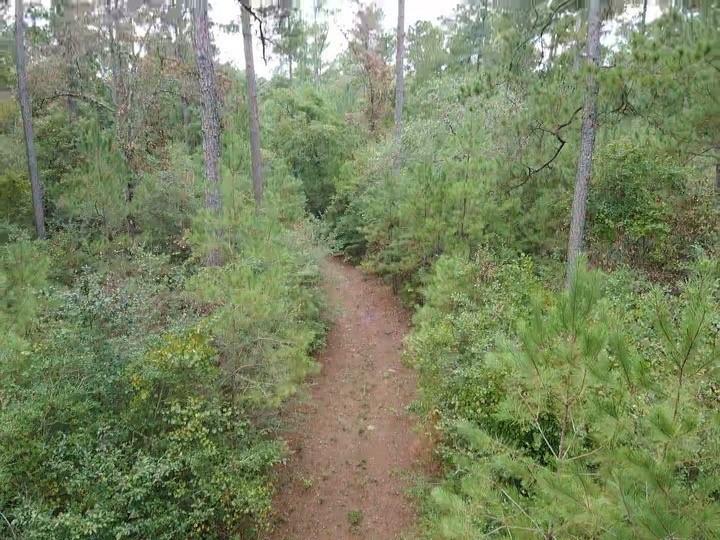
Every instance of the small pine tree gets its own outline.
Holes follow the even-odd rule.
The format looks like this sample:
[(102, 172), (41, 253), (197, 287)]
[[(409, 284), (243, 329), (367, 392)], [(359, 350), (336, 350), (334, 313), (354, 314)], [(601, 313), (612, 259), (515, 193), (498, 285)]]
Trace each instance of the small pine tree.
[(717, 348), (710, 319), (717, 314), (717, 281), (707, 269), (688, 283), (679, 301), (684, 305), (675, 319), (670, 315), (672, 299), (659, 295), (656, 304), (660, 359), (644, 359), (631, 347), (621, 328), (613, 328), (607, 304), (602, 298), (599, 276), (579, 265), (572, 288), (558, 296), (548, 310), (538, 304), (532, 317), (520, 325), (517, 344), (487, 358), (486, 367), (503, 375), (502, 396), (487, 425), (463, 424), (457, 428), (469, 443), (470, 455), (461, 466), (467, 471), (458, 485), (435, 490), (434, 497), (445, 517), (440, 521), (440, 536), (457, 540), (511, 534), (513, 538), (711, 538), (720, 526), (720, 507), (717, 489), (719, 428), (711, 401), (702, 397), (705, 384), (718, 366)]

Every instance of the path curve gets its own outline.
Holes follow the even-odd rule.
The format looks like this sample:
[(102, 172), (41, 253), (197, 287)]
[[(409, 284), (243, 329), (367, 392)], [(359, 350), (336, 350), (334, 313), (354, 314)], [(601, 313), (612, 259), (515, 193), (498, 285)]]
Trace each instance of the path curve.
[(309, 399), (290, 408), (291, 426), (286, 438), (290, 451), (288, 462), (279, 472), (278, 490), (274, 502), (274, 528), (267, 540), (392, 540), (413, 538), (412, 527), (416, 517), (407, 493), (413, 474), (420, 471), (426, 449), (407, 408), (414, 398), (416, 385), (415, 372), (401, 363), (402, 341), (409, 329), (407, 312), (401, 307), (389, 288), (376, 278), (365, 275), (361, 271), (334, 258), (323, 262), (323, 274), (333, 322), (327, 337), (327, 346), (318, 358), (323, 371), (310, 381)]

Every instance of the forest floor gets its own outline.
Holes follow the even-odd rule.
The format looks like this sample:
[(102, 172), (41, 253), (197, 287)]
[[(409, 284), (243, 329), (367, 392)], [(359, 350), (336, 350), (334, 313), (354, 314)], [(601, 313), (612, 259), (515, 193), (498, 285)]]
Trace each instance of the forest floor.
[(308, 397), (288, 407), (289, 427), (285, 437), (291, 452), (287, 462), (279, 471), (279, 484), (274, 502), (273, 529), (267, 540), (391, 540), (415, 538), (412, 527), (416, 517), (413, 503), (408, 494), (414, 478), (425, 469), (430, 456), (428, 441), (414, 429), (415, 423), (407, 409), (414, 397), (416, 382), (414, 371), (401, 363), (402, 342), (409, 329), (409, 317), (389, 288), (376, 278), (367, 276), (360, 270), (330, 257), (322, 266), (332, 319), (325, 349), (318, 356), (322, 372), (310, 380)]

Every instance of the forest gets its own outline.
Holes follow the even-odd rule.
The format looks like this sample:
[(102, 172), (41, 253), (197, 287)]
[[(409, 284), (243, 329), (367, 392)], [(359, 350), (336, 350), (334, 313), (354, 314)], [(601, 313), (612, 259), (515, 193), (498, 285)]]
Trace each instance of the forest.
[[(407, 410), (430, 447), (432, 465), (398, 495), (412, 510), (412, 525), (402, 539), (720, 539), (720, 2), (714, 0), (465, 0), (449, 3), (448, 15), (431, 21), (416, 17), (421, 1), (225, 2), (231, 21), (205, 0), (7, 0), (0, 8), (0, 539), (126, 539), (396, 540), (353, 507), (343, 508), (341, 532), (291, 536), (276, 534), (280, 469), (298, 475), (286, 438), (288, 409), (328, 367), (319, 360), (338, 316), (328, 299), (327, 261), (340, 259), (387, 285), (412, 319), (400, 353), (418, 386)], [(339, 45), (331, 39), (341, 8), (353, 13)], [(221, 61), (220, 36), (242, 54), (238, 62)], [(302, 478), (308, 500), (322, 481)]]

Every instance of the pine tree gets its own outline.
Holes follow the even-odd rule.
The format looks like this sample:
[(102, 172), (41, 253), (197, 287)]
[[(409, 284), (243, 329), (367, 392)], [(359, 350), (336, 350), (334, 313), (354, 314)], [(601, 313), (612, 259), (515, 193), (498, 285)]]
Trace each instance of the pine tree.
[(398, 17), (396, 39), (396, 56), (395, 77), (396, 81), (395, 96), (395, 143), (399, 146), (402, 130), (404, 96), (404, 67), (405, 45), (405, 0), (398, 0)]
[(36, 234), (40, 240), (46, 237), (43, 195), (43, 188), (39, 176), (33, 129), (32, 114), (28, 84), (24, 30), (24, 20), (25, 14), (23, 0), (16, 0), (15, 7), (16, 28), (15, 33), (17, 78), (18, 84), (18, 99), (20, 104), (25, 140), (25, 147), (32, 194), (33, 210)]
[(588, 15), (587, 61), (590, 70), (587, 76), (581, 133), (581, 142), (577, 166), (568, 245), (566, 273), (567, 277), (566, 286), (570, 286), (573, 279), (573, 273), (583, 246), (588, 188), (591, 174), (597, 124), (597, 100), (599, 88), (596, 71), (600, 63), (600, 38), (602, 23), (600, 9), (600, 0), (590, 0)]
[(711, 403), (703, 397), (704, 380), (719, 367), (716, 338), (711, 321), (718, 308), (717, 268), (708, 262), (686, 286), (679, 300), (657, 292), (654, 302), (660, 358), (643, 358), (632, 344), (635, 337), (614, 326), (603, 298), (600, 275), (586, 270), (581, 257), (571, 288), (558, 295), (549, 310), (538, 302), (531, 317), (519, 325), (517, 344), (509, 344), (485, 360), (492, 380), (501, 380), (499, 399), (482, 424), (459, 423), (457, 430), (470, 446), (469, 457), (458, 464), (467, 471), (458, 487), (436, 489), (433, 496), (445, 515), (439, 527), (443, 538), (468, 540), (482, 536), (529, 538), (711, 538), (720, 525), (720, 509), (714, 479), (720, 466), (715, 450), (720, 442), (720, 430)]
[[(203, 145), (204, 160), (206, 181), (205, 194), (205, 206), (212, 214), (218, 214), (221, 208), (220, 191), (220, 177), (219, 164), (221, 147), (220, 146), (220, 107), (211, 46), (207, 0), (199, 0), (193, 6), (193, 40), (200, 86)], [(211, 266), (220, 264), (220, 255), (218, 249), (213, 249), (208, 256), (207, 264)]]
[(255, 74), (250, 17), (251, 8), (248, 0), (241, 0), (241, 16), (245, 62), (245, 73), (247, 88), (247, 99), (249, 115), (249, 122), (251, 153), (252, 178), (253, 190), (256, 205), (259, 209), (263, 197), (264, 181), (263, 177), (260, 132), (259, 114), (256, 79)]

